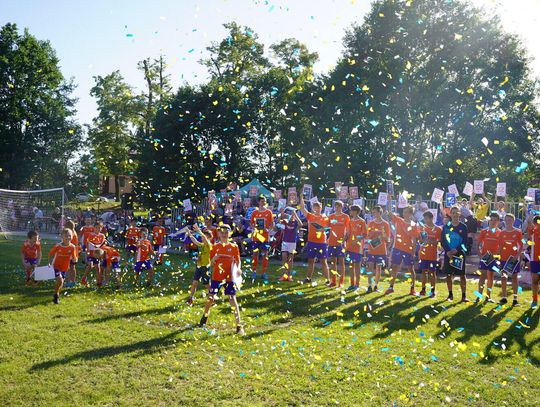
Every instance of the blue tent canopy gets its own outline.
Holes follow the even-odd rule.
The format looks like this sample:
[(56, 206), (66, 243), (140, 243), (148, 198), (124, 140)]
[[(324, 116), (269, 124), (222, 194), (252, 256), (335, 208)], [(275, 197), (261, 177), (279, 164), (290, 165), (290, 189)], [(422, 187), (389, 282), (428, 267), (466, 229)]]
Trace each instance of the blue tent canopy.
[(262, 195), (266, 196), (268, 198), (272, 198), (272, 192), (261, 184), (261, 183), (258, 179), (254, 178), (247, 184), (241, 187), (240, 190), (242, 193), (242, 197), (248, 197), (249, 195), (250, 187), (252, 186), (256, 186), (258, 187), (258, 191), (257, 196)]

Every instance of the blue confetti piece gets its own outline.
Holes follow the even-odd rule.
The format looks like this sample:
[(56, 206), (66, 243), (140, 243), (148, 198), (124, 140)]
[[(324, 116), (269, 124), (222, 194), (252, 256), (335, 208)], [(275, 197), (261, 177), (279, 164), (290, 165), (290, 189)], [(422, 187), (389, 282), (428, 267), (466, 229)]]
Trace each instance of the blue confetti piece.
[(369, 123), (374, 127), (378, 126), (379, 122), (375, 120), (369, 121)]

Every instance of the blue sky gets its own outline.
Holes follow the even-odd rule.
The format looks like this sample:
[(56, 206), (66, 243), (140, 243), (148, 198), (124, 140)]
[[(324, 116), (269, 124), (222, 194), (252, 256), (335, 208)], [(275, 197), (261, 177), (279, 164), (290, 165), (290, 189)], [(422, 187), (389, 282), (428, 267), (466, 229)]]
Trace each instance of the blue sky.
[[(79, 98), (78, 115), (80, 123), (89, 123), (95, 114), (95, 103), (88, 93), (93, 84), (93, 76), (107, 74), (118, 68), (129, 83), (137, 88), (144, 86), (141, 75), (136, 68), (137, 62), (147, 57), (166, 56), (174, 87), (185, 81), (198, 82), (205, 78), (205, 70), (198, 63), (210, 42), (222, 39), (227, 34), (222, 24), (233, 20), (252, 27), (266, 46), (288, 37), (295, 37), (307, 44), (310, 49), (319, 53), (320, 60), (316, 67), (317, 72), (327, 72), (342, 52), (342, 39), (346, 29), (354, 22), (361, 22), (370, 8), (371, 0), (209, 0), (203, 1), (181, 0), (134, 0), (94, 1), (40, 0), (0, 0), (0, 25), (13, 21), (21, 29), (27, 27), (38, 39), (48, 39), (57, 52), (65, 77), (74, 77), (77, 88), (75, 96)], [(540, 42), (536, 33), (540, 22), (540, 0), (470, 0), (477, 4), (490, 6), (500, 14), (505, 28), (522, 36), (531, 54), (536, 57), (535, 70), (540, 73)]]

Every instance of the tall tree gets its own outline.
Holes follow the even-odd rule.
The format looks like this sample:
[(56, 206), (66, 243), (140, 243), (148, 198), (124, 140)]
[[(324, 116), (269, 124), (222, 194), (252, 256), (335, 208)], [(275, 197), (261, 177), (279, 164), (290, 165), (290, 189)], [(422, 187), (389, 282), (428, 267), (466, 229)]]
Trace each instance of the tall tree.
[(117, 198), (119, 198), (119, 176), (132, 175), (135, 168), (134, 133), (137, 127), (141, 125), (141, 99), (134, 95), (134, 91), (124, 80), (119, 71), (115, 71), (103, 77), (99, 76), (95, 77), (95, 85), (91, 90), (90, 94), (96, 98), (98, 107), (98, 113), (88, 131), (88, 136), (101, 176), (113, 176), (115, 180)]
[(81, 129), (74, 119), (76, 101), (71, 95), (74, 88), (73, 82), (65, 79), (60, 70), (58, 58), (49, 42), (38, 40), (26, 30), (20, 35), (16, 25), (8, 23), (0, 29), (0, 143), (2, 147), (0, 151), (0, 186), (6, 188), (43, 188), (61, 185), (61, 180), (68, 177), (68, 162), (78, 148), (81, 138)]

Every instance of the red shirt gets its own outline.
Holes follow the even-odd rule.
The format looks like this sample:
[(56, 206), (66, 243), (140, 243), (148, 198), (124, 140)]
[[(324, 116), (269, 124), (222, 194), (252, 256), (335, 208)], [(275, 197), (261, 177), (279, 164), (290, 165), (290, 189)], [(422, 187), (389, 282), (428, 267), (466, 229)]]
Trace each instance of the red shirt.
[(395, 227), (394, 248), (406, 253), (413, 254), (415, 250), (416, 246), (414, 243), (414, 239), (419, 237), (419, 229), (414, 221), (409, 223), (402, 218), (396, 215), (392, 215), (392, 221)]
[(330, 226), (330, 230), (328, 238), (328, 242), (329, 246), (339, 246), (344, 243), (345, 239), (345, 233), (348, 228), (350, 223), (350, 219), (348, 215), (343, 213), (339, 215), (334, 213), (328, 217)]
[(357, 219), (350, 219), (348, 231), (349, 235), (345, 246), (347, 251), (354, 253), (362, 253), (364, 244), (364, 239), (367, 233), (367, 225), (364, 219), (359, 218)]
[(368, 223), (367, 236), (369, 240), (380, 238), (382, 243), (375, 247), (370, 244), (368, 246), (368, 254), (377, 255), (387, 255), (387, 242), (391, 233), (389, 223), (384, 220), (379, 221), (373, 220)]
[(426, 232), (428, 239), (433, 239), (436, 241), (433, 243), (428, 243), (420, 245), (419, 259), (434, 262), (438, 260), (438, 256), (437, 252), (438, 242), (440, 241), (442, 233), (442, 228), (438, 226), (429, 227), (425, 225), (421, 228), (421, 232)]
[(250, 218), (250, 222), (253, 228), (252, 237), (253, 241), (267, 242), (269, 239), (269, 231), (265, 230), (273, 226), (274, 217), (272, 212), (268, 209), (261, 210), (257, 209), (253, 211)]
[(87, 239), (90, 234), (95, 232), (95, 230), (94, 226), (88, 225), (86, 225), (82, 227), (79, 232), (80, 238), (81, 236), (80, 241), (82, 246), (86, 246), (87, 244)]
[(54, 246), (49, 253), (49, 257), (52, 257), (54, 254), (53, 266), (55, 270), (62, 272), (67, 272), (69, 269), (71, 260), (77, 260), (76, 249), (74, 245), (70, 243), (68, 246), (65, 246), (60, 243)]
[(506, 261), (511, 256), (517, 257), (520, 253), (522, 248), (522, 231), (518, 229), (514, 229), (511, 231), (502, 230), (500, 234), (500, 255), (502, 261)]
[(120, 253), (115, 248), (108, 246), (102, 246), (102, 248), (101, 248), (104, 252), (107, 265), (110, 265), (112, 261), (119, 261), (120, 259)]
[(130, 246), (136, 245), (140, 234), (140, 228), (131, 226), (127, 229), (126, 234), (126, 243), (129, 247)]
[(166, 231), (164, 227), (155, 225), (152, 230), (153, 243), (156, 245), (162, 245), (164, 242), (166, 234)]
[(25, 240), (21, 248), (21, 252), (24, 258), (29, 260), (33, 260), (37, 259), (42, 256), (41, 255), (42, 251), (41, 244), (38, 240), (34, 245), (30, 245), (30, 244), (29, 240)]
[(153, 253), (153, 249), (151, 244), (149, 240), (145, 239), (138, 241), (136, 246), (137, 248), (136, 257), (136, 261), (138, 262), (143, 261), (147, 261)]
[(210, 254), (210, 258), (214, 259), (211, 279), (218, 281), (232, 281), (232, 267), (233, 263), (240, 264), (240, 255), (238, 246), (232, 242), (226, 243), (217, 243), (213, 245)]
[(329, 226), (329, 218), (322, 214), (318, 215), (308, 212), (306, 217), (308, 221), (308, 242), (317, 243), (326, 243), (326, 236), (324, 228)]
[(480, 252), (481, 257), (489, 251), (494, 255), (499, 255), (500, 245), (500, 236), (501, 230), (497, 228), (492, 229), (485, 229), (481, 230), (478, 240)]

